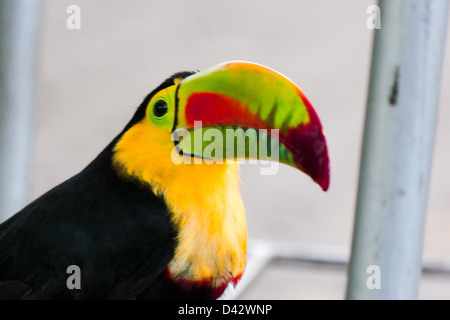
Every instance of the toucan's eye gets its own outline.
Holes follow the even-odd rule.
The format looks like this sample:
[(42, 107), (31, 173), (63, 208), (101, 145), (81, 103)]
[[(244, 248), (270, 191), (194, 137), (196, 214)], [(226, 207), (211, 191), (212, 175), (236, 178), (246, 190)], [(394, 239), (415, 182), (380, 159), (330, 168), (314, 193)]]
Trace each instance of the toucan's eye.
[(154, 105), (153, 110), (154, 115), (158, 118), (160, 118), (164, 116), (168, 111), (168, 107), (167, 103), (163, 100), (157, 100)]

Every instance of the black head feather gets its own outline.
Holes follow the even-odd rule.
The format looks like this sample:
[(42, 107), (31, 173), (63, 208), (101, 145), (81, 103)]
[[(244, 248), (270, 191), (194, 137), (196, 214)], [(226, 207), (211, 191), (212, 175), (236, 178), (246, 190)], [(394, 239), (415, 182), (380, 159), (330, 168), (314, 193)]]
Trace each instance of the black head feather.
[(149, 102), (154, 95), (160, 91), (175, 84), (174, 80), (179, 78), (183, 79), (191, 75), (197, 73), (192, 71), (185, 71), (183, 72), (179, 72), (174, 74), (162, 83), (155, 89), (148, 94), (138, 108), (133, 117), (123, 130), (121, 134), (125, 132), (138, 122), (145, 116), (146, 108)]

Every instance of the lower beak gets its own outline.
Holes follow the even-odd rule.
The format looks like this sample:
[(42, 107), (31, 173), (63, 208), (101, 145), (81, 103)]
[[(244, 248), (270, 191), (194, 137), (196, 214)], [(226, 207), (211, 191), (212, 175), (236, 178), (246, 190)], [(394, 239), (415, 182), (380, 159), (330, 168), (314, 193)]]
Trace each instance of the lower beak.
[(320, 121), (314, 109), (302, 91), (290, 80), (273, 70), (257, 64), (245, 62), (227, 62), (187, 77), (178, 84), (176, 101), (177, 107), (174, 129), (175, 143), (179, 152), (184, 155), (217, 161), (222, 160), (257, 159), (274, 160), (298, 168), (320, 185), (324, 191), (329, 187), (329, 161), (326, 142)]

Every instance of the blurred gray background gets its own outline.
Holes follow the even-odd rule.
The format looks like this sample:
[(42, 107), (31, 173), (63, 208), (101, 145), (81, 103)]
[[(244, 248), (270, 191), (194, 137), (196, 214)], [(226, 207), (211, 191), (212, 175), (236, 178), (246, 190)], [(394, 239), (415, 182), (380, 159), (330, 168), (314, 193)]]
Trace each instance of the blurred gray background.
[[(249, 237), (306, 244), (348, 248), (351, 242), (365, 107), (370, 67), (373, 32), (366, 27), (367, 7), (377, 1), (359, 0), (286, 0), (268, 1), (246, 0), (211, 1), (205, 0), (128, 1), (44, 0), (41, 47), (39, 53), (37, 104), (35, 112), (31, 200), (83, 169), (122, 129), (146, 94), (175, 72), (186, 70), (200, 70), (227, 60), (247, 60), (266, 65), (286, 75), (300, 86), (316, 108), (326, 131), (331, 161), (331, 187), (325, 193), (307, 177), (298, 171), (282, 165), (277, 175), (261, 177), (258, 165), (242, 165), (242, 194), (247, 213)], [(429, 201), (424, 254), (425, 262), (450, 263), (450, 89), (450, 31), (447, 40)], [(240, 297), (247, 299), (343, 299), (345, 294), (346, 268), (276, 263), (270, 265)], [(450, 299), (450, 276), (425, 275), (421, 283), (419, 299)], [(69, 30), (66, 26), (66, 9), (71, 3), (81, 7), (81, 30)]]

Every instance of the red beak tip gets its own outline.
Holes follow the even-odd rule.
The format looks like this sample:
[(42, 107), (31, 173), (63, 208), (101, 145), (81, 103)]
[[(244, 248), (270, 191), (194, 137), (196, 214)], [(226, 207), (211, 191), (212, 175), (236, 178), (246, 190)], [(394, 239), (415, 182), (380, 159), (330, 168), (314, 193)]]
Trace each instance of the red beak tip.
[(322, 191), (327, 191), (329, 187), (329, 180), (326, 181), (318, 184), (320, 185), (320, 187), (324, 190)]
[(330, 181), (330, 173), (328, 168), (325, 172), (315, 179), (313, 180), (323, 189), (321, 190), (326, 191), (329, 189)]

